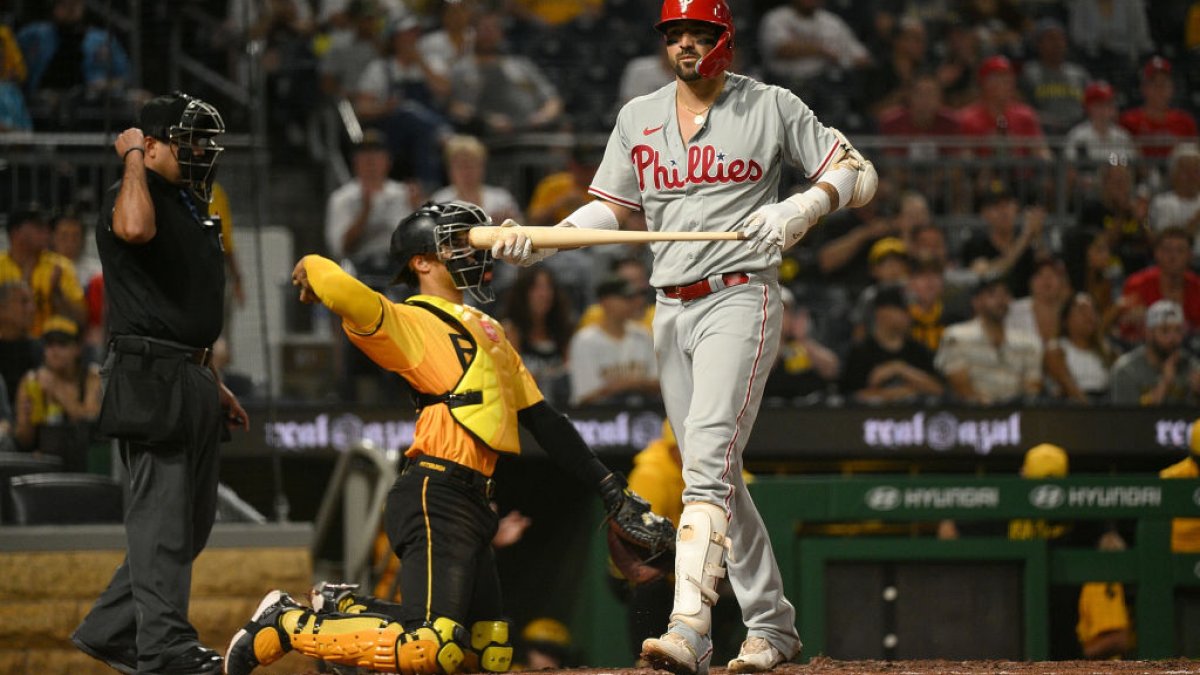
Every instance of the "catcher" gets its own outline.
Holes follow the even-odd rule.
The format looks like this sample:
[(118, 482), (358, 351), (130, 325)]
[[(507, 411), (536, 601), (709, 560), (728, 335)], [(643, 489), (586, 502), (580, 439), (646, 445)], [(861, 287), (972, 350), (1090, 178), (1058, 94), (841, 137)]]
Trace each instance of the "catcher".
[(401, 604), (354, 596), (351, 586), (322, 586), (315, 589), (308, 609), (280, 591), (271, 591), (229, 645), (225, 662), (228, 675), (241, 675), (278, 659), (290, 649), (332, 663), (406, 674), (451, 674), (460, 670), (506, 672), (512, 659), (508, 625), (503, 619), (498, 575), (490, 544), (499, 519), (488, 503), (494, 487), (491, 477), (501, 454), (519, 454), (518, 426), (525, 428), (548, 454), (566, 470), (598, 489), (608, 514), (611, 530), (649, 555), (671, 552), (675, 529), (595, 456), (566, 417), (547, 404), (497, 321), (464, 303), (464, 291), (478, 302), (490, 301), (491, 255), (467, 245), (469, 228), (492, 222), (478, 206), (462, 202), (428, 203), (400, 222), (391, 238), (391, 257), (400, 270), (395, 279), (420, 291), (400, 304), (366, 287), (330, 260), (312, 254), (301, 259), (291, 275), (303, 303), (320, 302), (341, 317), (346, 335), (377, 364), (405, 378), (414, 389), (418, 416), (407, 467), (390, 490), (385, 509), (385, 528), (394, 552), (403, 562), (400, 573)]

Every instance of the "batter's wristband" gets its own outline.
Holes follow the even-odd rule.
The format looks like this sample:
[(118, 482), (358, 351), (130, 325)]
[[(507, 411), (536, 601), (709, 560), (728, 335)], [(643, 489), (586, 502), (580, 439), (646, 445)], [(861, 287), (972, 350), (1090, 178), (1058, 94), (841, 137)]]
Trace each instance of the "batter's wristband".
[(140, 151), (145, 157), (145, 148), (142, 146), (135, 146), (126, 150), (123, 154), (122, 158), (124, 163), (130, 153), (134, 151)]

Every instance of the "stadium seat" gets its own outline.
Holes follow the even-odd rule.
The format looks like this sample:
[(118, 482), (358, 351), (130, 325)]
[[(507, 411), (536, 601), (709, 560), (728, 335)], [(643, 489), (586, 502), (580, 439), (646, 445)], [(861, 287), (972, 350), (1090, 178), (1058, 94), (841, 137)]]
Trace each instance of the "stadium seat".
[(27, 474), (55, 472), (62, 470), (62, 458), (18, 452), (0, 452), (0, 524), (11, 524), (13, 508), (10, 492), (10, 480), (15, 477)]
[(109, 477), (92, 474), (72, 473), (41, 473), (18, 476), (11, 479), (12, 521), (17, 525), (120, 523), (123, 518), (123, 492), (119, 482)]

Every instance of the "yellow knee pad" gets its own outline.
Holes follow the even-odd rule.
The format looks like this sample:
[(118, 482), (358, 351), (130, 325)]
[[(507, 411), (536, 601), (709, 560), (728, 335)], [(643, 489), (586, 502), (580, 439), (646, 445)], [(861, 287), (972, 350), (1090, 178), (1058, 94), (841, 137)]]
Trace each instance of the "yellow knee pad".
[(507, 622), (501, 621), (480, 621), (471, 625), (471, 651), (477, 660), (477, 669), (486, 672), (503, 673), (511, 670), (513, 649), (509, 641), (509, 626)]
[(432, 663), (427, 655), (422, 654), (423, 659), (414, 663), (417, 675), (453, 675), (460, 670), (465, 659), (464, 650), (469, 641), (465, 628), (460, 624), (446, 617), (439, 617), (430, 625), (423, 626), (401, 637), (402, 644), (408, 640), (420, 642), (428, 641), (436, 645), (436, 652), (432, 657)]

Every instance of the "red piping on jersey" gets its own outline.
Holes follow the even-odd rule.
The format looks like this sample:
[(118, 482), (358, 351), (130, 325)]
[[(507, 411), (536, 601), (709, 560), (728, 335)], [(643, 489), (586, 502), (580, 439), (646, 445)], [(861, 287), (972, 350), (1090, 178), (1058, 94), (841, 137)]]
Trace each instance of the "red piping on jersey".
[(601, 198), (635, 210), (641, 210), (640, 203), (631, 201), (608, 193), (594, 187), (589, 187), (588, 193)]
[(731, 504), (734, 492), (734, 488), (728, 479), (730, 468), (730, 459), (738, 438), (740, 429), (740, 423), (751, 401), (757, 368), (761, 359), (765, 342), (765, 332), (768, 310), (769, 294), (768, 285), (763, 285), (763, 292), (762, 319), (760, 326), (759, 344), (757, 350), (742, 407), (735, 420), (735, 427), (733, 435), (727, 446), (725, 457), (725, 463), (722, 480), (729, 488), (725, 503), (727, 522), (730, 522), (732, 517)]
[(812, 180), (821, 175), (824, 171), (827, 165), (832, 158), (834, 153), (840, 146), (840, 140), (836, 140), (834, 144), (829, 151), (827, 155), (817, 170), (805, 179)]

